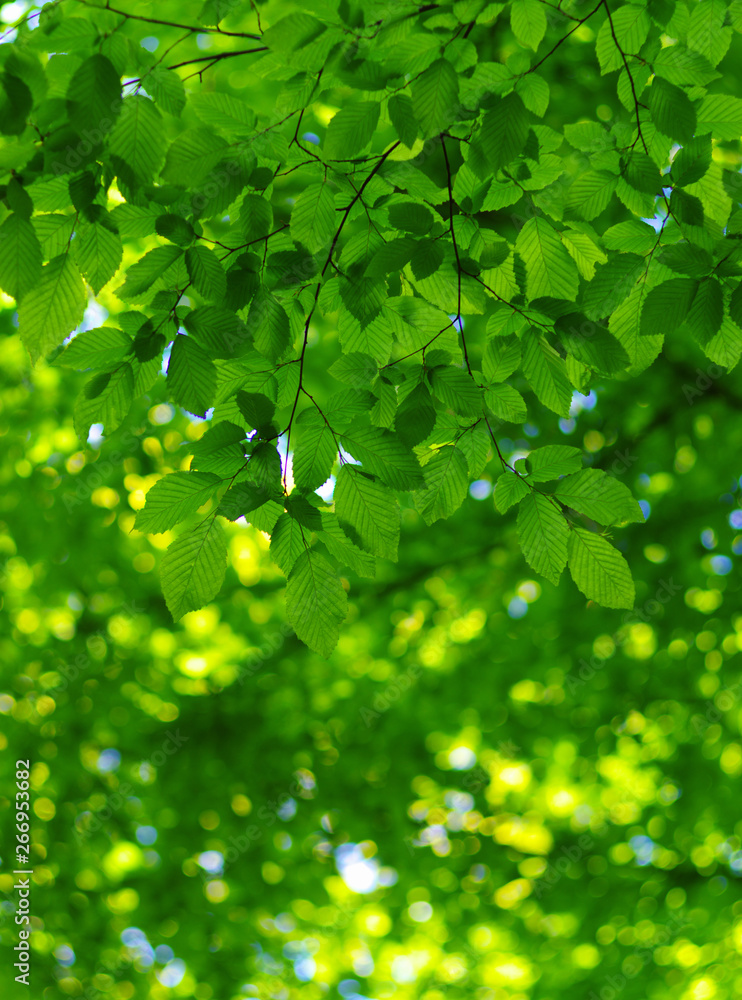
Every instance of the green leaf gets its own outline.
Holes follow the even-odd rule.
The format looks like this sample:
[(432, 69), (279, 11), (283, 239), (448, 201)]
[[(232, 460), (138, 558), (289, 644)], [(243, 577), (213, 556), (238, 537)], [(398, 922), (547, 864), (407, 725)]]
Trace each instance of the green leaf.
[(499, 241), (484, 245), (478, 259), (481, 269), (488, 269), (498, 267), (506, 261), (512, 250), (511, 246), (505, 240)]
[(421, 76), (412, 82), (412, 100), (415, 117), (419, 123), (425, 138), (443, 131), (451, 122), (451, 117), (458, 103), (459, 86), (457, 74), (448, 60), (441, 58), (430, 65)]
[(686, 319), (697, 289), (698, 282), (689, 278), (677, 278), (661, 283), (647, 294), (641, 314), (641, 335), (651, 335), (674, 333)]
[(505, 471), (500, 475), (495, 486), (494, 499), (495, 505), (498, 511), (503, 514), (529, 494), (529, 489), (522, 477), (512, 472)]
[(250, 340), (245, 324), (233, 311), (216, 306), (201, 306), (188, 312), (182, 319), (182, 323), (186, 330), (195, 337), (213, 358), (228, 358), (241, 352), (249, 344)]
[[(100, 193), (100, 185), (93, 173), (86, 170), (69, 180), (69, 192), (71, 201), (77, 212), (85, 214), (93, 204)], [(101, 206), (96, 205), (98, 212), (102, 211)]]
[(323, 511), (319, 508), (324, 508), (326, 502), (316, 494), (310, 493), (306, 495), (293, 491), (290, 495), (284, 498), (284, 504), (289, 515), (310, 531), (318, 531), (322, 529)]
[(20, 135), (26, 130), (27, 118), (33, 106), (33, 95), (27, 84), (13, 74), (3, 72), (0, 76), (0, 132), (4, 135)]
[(204, 298), (214, 301), (223, 301), (226, 294), (226, 275), (223, 267), (218, 257), (212, 249), (198, 245), (188, 248), (185, 252), (185, 263), (192, 285)]
[(654, 195), (658, 193), (661, 183), (661, 178), (657, 166), (649, 156), (637, 151), (633, 151), (627, 157), (622, 165), (623, 174), (628, 184), (639, 191)]
[(221, 587), (226, 570), (227, 547), (223, 529), (213, 516), (192, 529), (185, 531), (172, 542), (162, 560), (161, 573), (163, 592), (167, 606), (175, 622), (179, 620), (186, 614), (203, 607), (215, 598)]
[(334, 493), (335, 511), (341, 525), (352, 540), (361, 547), (374, 555), (396, 561), (400, 529), (400, 517), (398, 500), (392, 491), (357, 467), (346, 464), (341, 467), (336, 481)]
[(482, 412), (482, 391), (476, 384), (472, 376), (462, 369), (447, 366), (434, 368), (430, 373), (430, 382), (434, 395), (445, 405), (461, 415), (474, 416), (480, 416)]
[(482, 362), (482, 372), (490, 382), (504, 382), (521, 364), (521, 345), (519, 340), (513, 336), (490, 338), (485, 347)]
[(528, 220), (519, 232), (516, 242), (516, 249), (525, 263), (528, 295), (531, 300), (545, 296), (561, 299), (573, 300), (577, 297), (579, 281), (576, 265), (565, 248), (557, 233), (547, 220), (541, 217), (535, 217)]
[(35, 231), (30, 222), (16, 213), (11, 213), (0, 226), (0, 287), (8, 295), (20, 302), (26, 293), (36, 286), (42, 274), (42, 251)]
[[(258, 530), (270, 534), (273, 530), (278, 519), (283, 512), (282, 504), (270, 499), (251, 510), (247, 518), (248, 522)], [(260, 489), (266, 489), (262, 486)]]
[(393, 126), (401, 142), (411, 150), (417, 137), (419, 128), (415, 115), (411, 98), (404, 94), (396, 94), (389, 98), (388, 107), (388, 113)]
[(123, 259), (123, 248), (119, 235), (111, 229), (112, 223), (106, 220), (107, 225), (97, 221), (79, 225), (71, 247), (75, 261), (86, 278), (96, 296), (116, 273)]
[(574, 313), (559, 318), (555, 324), (555, 328), (564, 347), (574, 358), (596, 371), (611, 376), (627, 368), (630, 363), (630, 357), (619, 341), (605, 328), (589, 320), (584, 314)]
[(521, 549), (526, 560), (532, 568), (554, 584), (558, 584), (562, 572), (567, 562), (567, 541), (570, 534), (566, 520), (555, 505), (544, 496), (538, 493), (531, 493), (520, 501), (517, 519), (517, 528)]
[(67, 112), (71, 123), (81, 136), (87, 136), (92, 146), (100, 146), (106, 134), (111, 128), (121, 109), (121, 85), (119, 75), (110, 60), (101, 54), (97, 53), (88, 58), (77, 67), (67, 88)]
[(442, 242), (420, 241), (411, 258), (410, 265), (414, 277), (419, 281), (432, 275), (438, 270), (444, 260), (444, 248)]
[(315, 490), (322, 486), (330, 477), (333, 466), (337, 456), (337, 445), (330, 429), (321, 415), (314, 408), (302, 412), (296, 421), (295, 436), (291, 438), (294, 445), (292, 469), (294, 482), (300, 489)]
[(340, 356), (330, 367), (327, 372), (340, 381), (355, 388), (363, 388), (368, 386), (377, 379), (378, 369), (376, 361), (369, 355), (358, 352), (352, 352)]
[(386, 300), (380, 316), (368, 328), (367, 340), (364, 344), (359, 336), (351, 340), (344, 337), (343, 345), (345, 350), (360, 350), (371, 355), (382, 365), (387, 362), (392, 344), (392, 331), (404, 353), (410, 353), (424, 346), (441, 331), (451, 328), (451, 321), (447, 315), (419, 297), (404, 295)]
[(742, 354), (742, 330), (727, 314), (724, 318), (720, 331), (702, 346), (704, 353), (710, 360), (731, 370), (736, 366)]
[(253, 298), (246, 322), (248, 333), (252, 336), (256, 349), (272, 363), (275, 363), (288, 347), (290, 342), (290, 325), (289, 318), (284, 308), (268, 290), (260, 289)]
[(712, 146), (709, 136), (700, 136), (692, 140), (679, 150), (672, 162), (672, 175), (675, 184), (682, 186), (697, 182), (706, 174), (711, 165), (712, 155)]
[[(690, 238), (693, 238), (693, 230), (700, 231), (705, 238), (704, 242), (708, 241), (710, 246), (710, 240), (702, 230), (704, 223), (704, 211), (703, 204), (699, 198), (679, 188), (675, 188), (672, 192), (669, 206), (671, 215), (681, 226), (681, 231)], [(689, 231), (682, 228), (682, 224), (693, 228)]]
[[(164, 334), (160, 333), (150, 319), (143, 318), (143, 314), (134, 314), (138, 318), (133, 322), (139, 322), (140, 317), (145, 319), (138, 328), (131, 344), (131, 352), (140, 364), (137, 371), (142, 380), (150, 379), (153, 367), (147, 363), (155, 360), (160, 361), (166, 342)], [(156, 379), (159, 372), (156, 366), (150, 380), (145, 387), (144, 382), (137, 379), (137, 391), (147, 391)], [(131, 329), (135, 323), (129, 321), (130, 314), (125, 314), (121, 318), (122, 324)], [(127, 320), (123, 321), (125, 315)]]
[(197, 116), (206, 126), (215, 128), (225, 132), (229, 135), (247, 135), (253, 131), (255, 123), (255, 114), (248, 104), (229, 94), (214, 92), (189, 93), (188, 101)]
[(683, 90), (660, 77), (655, 77), (650, 90), (649, 105), (652, 120), (660, 132), (682, 143), (692, 141), (696, 126), (696, 112), (690, 100)]
[(676, 44), (662, 48), (653, 61), (653, 67), (656, 74), (677, 85), (699, 85), (704, 86), (720, 76), (704, 57), (680, 44)]
[(287, 513), (283, 513), (278, 519), (273, 529), (270, 546), (270, 554), (272, 559), (287, 576), (299, 557), (305, 550), (307, 546), (302, 531), (302, 525)]
[(528, 454), (527, 459), (529, 470), (529, 480), (533, 482), (545, 482), (581, 470), (582, 454), (580, 450), (574, 447), (559, 445), (550, 445), (534, 450)]
[(395, 419), (395, 425), (397, 434), (406, 445), (411, 448), (423, 441), (431, 432), (435, 424), (436, 411), (431, 398), (430, 393), (425, 385), (419, 384), (402, 400), (398, 407)]
[(577, 265), (580, 275), (588, 281), (593, 279), (596, 265), (607, 261), (606, 254), (599, 248), (590, 235), (571, 229), (561, 233), (562, 242), (570, 255)]
[(90, 47), (98, 37), (98, 33), (91, 22), (81, 17), (69, 16), (60, 17), (52, 15), (37, 38), (33, 40), (44, 45), (43, 34), (51, 35), (53, 42), (53, 47), (62, 52), (68, 49), (72, 51)]
[(501, 384), (488, 387), (485, 392), (485, 401), (487, 406), (495, 416), (502, 420), (513, 423), (523, 423), (527, 417), (527, 409), (525, 401), (518, 391), (508, 384)]
[(567, 123), (564, 127), (564, 135), (568, 142), (577, 149), (588, 152), (599, 152), (608, 149), (614, 145), (612, 138), (608, 134), (604, 125), (593, 121), (583, 121), (576, 123)]
[(326, 511), (322, 511), (322, 530), (317, 533), (319, 538), (325, 545), (330, 555), (342, 565), (348, 567), (360, 576), (371, 578), (375, 577), (376, 567), (376, 561), (373, 556), (357, 547), (344, 532), (336, 515)]
[(706, 250), (688, 243), (680, 243), (665, 248), (658, 259), (665, 266), (676, 272), (696, 278), (700, 278), (708, 274), (713, 268), (713, 258)]
[(244, 428), (225, 420), (210, 427), (199, 440), (193, 443), (189, 449), (193, 457), (190, 468), (206, 473), (212, 473), (221, 478), (230, 478), (237, 474), (246, 464), (244, 448), (244, 442), (246, 435)]
[(214, 497), (221, 482), (219, 477), (206, 472), (188, 472), (183, 471), (169, 474), (158, 480), (146, 494), (144, 507), (138, 511), (134, 525), (137, 530), (153, 534), (167, 531), (197, 512), (201, 507)]
[[(296, 62), (298, 51), (308, 47), (316, 47), (319, 38), (326, 30), (325, 25), (310, 15), (301, 11), (294, 11), (293, 13), (279, 20), (270, 26), (263, 34), (263, 42), (274, 51), (282, 54), (288, 63)], [(218, 0), (223, 6), (224, 0)]]
[(154, 248), (148, 252), (127, 270), (125, 283), (116, 289), (116, 295), (122, 299), (136, 298), (147, 292), (161, 276), (183, 256), (183, 250), (179, 247), (171, 244)]
[(642, 371), (650, 365), (658, 355), (663, 343), (663, 334), (642, 333), (642, 311), (647, 292), (641, 284), (633, 289), (625, 300), (612, 312), (609, 323), (609, 330), (625, 348), (631, 360), (630, 373), (635, 374)]
[(390, 225), (397, 229), (421, 236), (426, 235), (432, 227), (434, 220), (431, 212), (426, 206), (410, 201), (395, 203), (389, 207), (388, 214)]
[(494, 105), (485, 115), (478, 136), (489, 166), (493, 172), (509, 163), (524, 150), (529, 132), (529, 117), (521, 99), (515, 94), (511, 94), (504, 98), (495, 100)]
[(734, 290), (731, 295), (729, 305), (729, 313), (731, 318), (737, 326), (742, 327), (742, 284), (739, 284)]
[(272, 400), (260, 393), (247, 392), (241, 389), (236, 395), (237, 406), (250, 427), (259, 430), (272, 429), (272, 422), (275, 411), (275, 405)]
[(651, 22), (644, 8), (634, 4), (627, 4), (615, 10), (603, 23), (596, 38), (596, 50), (602, 75), (619, 69), (624, 66), (622, 53), (634, 55), (638, 54), (649, 33)]
[(396, 435), (387, 430), (367, 425), (359, 418), (341, 437), (341, 444), (355, 459), (363, 464), (364, 470), (369, 472), (394, 489), (407, 490), (424, 487), (424, 475), (415, 456)]
[(211, 130), (203, 127), (188, 128), (179, 134), (168, 149), (165, 165), (162, 172), (163, 179), (169, 183), (184, 188), (192, 189), (202, 183), (218, 164), (229, 147), (227, 141)]
[(268, 529), (258, 529), (271, 531), (282, 509), (278, 504), (270, 500), (270, 493), (266, 488), (250, 482), (241, 482), (234, 485), (227, 490), (223, 496), (217, 510), (218, 514), (232, 521), (251, 513), (264, 506), (270, 505), (276, 512), (276, 516)]
[(742, 133), (742, 99), (730, 95), (720, 94), (706, 95), (702, 100), (698, 112), (697, 134), (702, 135), (710, 133), (712, 138), (724, 141), (729, 140), (737, 140)]
[(630, 219), (610, 227), (603, 236), (603, 243), (607, 249), (643, 255), (651, 250), (657, 242), (657, 234), (653, 227), (637, 219)]
[(134, 394), (135, 385), (134, 374), (131, 363), (122, 363), (112, 372), (106, 372), (93, 376), (87, 384), (75, 403), (74, 418), (75, 430), (82, 442), (87, 441), (91, 425), (95, 423), (103, 424), (107, 436), (119, 427), (129, 411)]
[(273, 213), (271, 203), (261, 196), (248, 193), (243, 197), (239, 217), (243, 232), (247, 241), (254, 241), (263, 238), (270, 232), (273, 221)]
[(227, 273), (227, 291), (225, 296), (224, 303), (228, 309), (236, 312), (247, 306), (260, 286), (260, 281), (257, 272), (234, 265)]
[(325, 657), (329, 657), (338, 641), (340, 626), (347, 615), (347, 597), (339, 579), (325, 559), (313, 550), (306, 550), (298, 559), (289, 575), (286, 596), (287, 617), (297, 635), (309, 648)]
[(374, 254), (365, 272), (368, 277), (382, 278), (391, 272), (400, 272), (410, 260), (413, 254), (419, 246), (418, 242), (411, 237), (405, 236), (388, 241)]
[(110, 214), (111, 220), (117, 228), (121, 239), (127, 241), (149, 236), (157, 232), (157, 221), (161, 214), (161, 209), (157, 205), (144, 209), (128, 203), (123, 203), (114, 207)]
[(440, 519), (449, 517), (461, 506), (467, 494), (469, 482), (468, 465), (463, 452), (455, 446), (444, 446), (436, 451), (432, 458), (423, 468), (427, 489), (416, 493), (414, 497), (415, 505), (421, 514), (425, 523), (429, 525)]
[(34, 363), (61, 343), (82, 320), (87, 301), (84, 284), (79, 271), (68, 254), (63, 254), (56, 257), (43, 267), (41, 278), (31, 294), (26, 294), (19, 306), (18, 315), (20, 336)]
[(513, 32), (520, 44), (536, 51), (545, 34), (547, 26), (546, 13), (542, 4), (535, 0), (514, 0), (511, 7), (510, 21)]
[(721, 284), (714, 276), (704, 278), (700, 281), (687, 317), (686, 322), (688, 327), (698, 342), (703, 346), (717, 334), (721, 326), (724, 314), (722, 288)]
[(248, 463), (247, 476), (260, 487), (266, 488), (273, 497), (279, 495), (281, 491), (281, 459), (276, 447), (269, 442), (259, 442), (252, 450)]
[(722, 60), (730, 46), (733, 33), (731, 27), (724, 27), (727, 11), (727, 4), (722, 0), (703, 0), (692, 7), (687, 36), (687, 44), (689, 49), (696, 52), (706, 59), (711, 66), (715, 67)]
[(376, 426), (391, 428), (394, 422), (397, 408), (397, 392), (394, 385), (383, 375), (375, 383), (372, 389), (373, 393), (377, 398), (370, 413), (371, 422)]
[(588, 170), (579, 176), (569, 189), (568, 206), (577, 216), (588, 221), (592, 220), (605, 210), (610, 202), (617, 183), (617, 177), (604, 171), (594, 171)]
[(569, 568), (574, 582), (586, 597), (605, 607), (614, 608), (631, 608), (634, 600), (634, 586), (628, 565), (623, 556), (603, 537), (573, 524), (569, 537)]
[(608, 261), (604, 266), (597, 266), (594, 277), (585, 290), (583, 298), (583, 309), (589, 319), (598, 320), (610, 315), (622, 301), (628, 298), (635, 286), (635, 282), (646, 266), (642, 258), (632, 254), (622, 254)]
[[(34, 208), (33, 201), (21, 182), (18, 177), (12, 177), (9, 181), (5, 189), (5, 198), (8, 208), (22, 218), (28, 220), (32, 215)], [(89, 172), (84, 172), (79, 178), (85, 178), (92, 177)], [(72, 195), (74, 182), (70, 181), (70, 195)]]
[(315, 253), (328, 246), (336, 228), (335, 207), (334, 195), (327, 183), (308, 185), (300, 195), (293, 208), (291, 216), (291, 235), (295, 242), (303, 244), (311, 253)]
[(533, 72), (516, 81), (515, 90), (527, 109), (542, 118), (549, 107), (550, 93), (549, 83), (541, 76)]
[(81, 371), (91, 369), (110, 369), (112, 364), (118, 364), (132, 349), (132, 340), (127, 334), (115, 327), (101, 327), (79, 333), (69, 342), (62, 353), (55, 360), (55, 364), (64, 365)]
[(114, 165), (120, 175), (129, 186), (137, 186), (149, 183), (157, 176), (164, 161), (166, 142), (163, 120), (152, 101), (140, 95), (134, 95), (124, 98), (121, 112), (110, 135), (108, 149)]
[(217, 26), (232, 13), (236, 11), (240, 4), (240, 0), (205, 0), (199, 14), (199, 21), (207, 25)]
[(229, 361), (215, 361), (218, 374), (218, 388), (216, 402), (221, 404), (234, 397), (239, 389), (262, 393), (273, 401), (277, 401), (278, 386), (276, 378), (266, 368), (264, 359), (255, 351), (242, 358)]
[(542, 403), (562, 417), (568, 417), (573, 391), (571, 384), (567, 376), (565, 363), (543, 336), (532, 330), (523, 339), (523, 371), (531, 388)]
[(628, 488), (614, 477), (600, 470), (594, 469), (583, 469), (561, 480), (558, 484), (554, 495), (566, 505), (603, 525), (621, 524), (628, 522), (644, 523), (644, 513)]
[(379, 314), (385, 299), (386, 287), (382, 279), (369, 277), (362, 273), (364, 264), (353, 266), (358, 269), (352, 274), (349, 279), (341, 278), (339, 286), (342, 300), (347, 309), (364, 327), (369, 325)]
[(192, 338), (178, 334), (174, 340), (168, 365), (167, 382), (172, 400), (190, 413), (204, 417), (208, 409), (214, 405), (216, 393), (216, 370), (210, 358)]
[(380, 105), (372, 100), (348, 105), (337, 112), (329, 124), (324, 145), (324, 154), (327, 159), (347, 159), (360, 153), (371, 141), (379, 118)]
[(175, 72), (162, 66), (155, 66), (150, 72), (146, 80), (146, 88), (158, 106), (165, 112), (174, 116), (179, 116), (186, 104), (186, 96), (183, 82)]
[(72, 237), (76, 220), (74, 215), (48, 214), (32, 216), (31, 222), (41, 245), (43, 255), (50, 259), (68, 251), (68, 247)]

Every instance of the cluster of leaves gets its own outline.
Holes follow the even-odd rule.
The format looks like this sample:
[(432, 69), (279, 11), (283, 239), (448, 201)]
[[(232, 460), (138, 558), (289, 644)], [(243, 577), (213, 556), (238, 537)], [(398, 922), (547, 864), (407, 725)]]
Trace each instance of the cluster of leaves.
[[(528, 469), (510, 469), (497, 443), (496, 428), (524, 422), (539, 406), (567, 418), (574, 390), (644, 370), (660, 352), (664, 336), (684, 325), (714, 363), (732, 368), (742, 352), (742, 217), (736, 141), (742, 133), (742, 100), (716, 91), (719, 65), (742, 21), (740, 0), (599, 4), (587, 12), (520, 0), (507, 5), (467, 0), (421, 7), (396, 3), (314, 3), (291, 11), (209, 0), (192, 24), (171, 23), (187, 39), (206, 34), (224, 48), (168, 66), (138, 43), (150, 19), (92, 3), (47, 5), (2, 48), (2, 223), (0, 227), (0, 288), (17, 300), (20, 334), (31, 356), (92, 373), (75, 406), (76, 431), (84, 441), (94, 423), (114, 433), (137, 398), (153, 389), (166, 362), (168, 399), (210, 425), (193, 449), (190, 469), (167, 476), (151, 490), (136, 523), (141, 531), (164, 532), (186, 523), (162, 561), (163, 590), (174, 619), (214, 599), (222, 583), (227, 553), (219, 518), (245, 519), (271, 536), (271, 554), (288, 577), (287, 614), (300, 639), (326, 656), (334, 647), (347, 606), (339, 569), (372, 576), (375, 557), (395, 558), (401, 503), (413, 503), (428, 525), (453, 514), (491, 461), (504, 469), (495, 494), (500, 512), (520, 501), (518, 522), (524, 555), (533, 567), (555, 583), (566, 563), (585, 596), (611, 607), (631, 607), (633, 587), (627, 565), (599, 528), (642, 518), (626, 489), (598, 470), (584, 469), (576, 449), (534, 451)], [(588, 20), (596, 30), (595, 55), (602, 74), (618, 73), (615, 123), (558, 120), (541, 67)], [(329, 373), (339, 386), (321, 399), (307, 390), (317, 329), (338, 345)], [(67, 338), (82, 320), (91, 290), (116, 312), (109, 324)], [(210, 86), (224, 60), (247, 60), (253, 87)], [(315, 492), (336, 475), (332, 504)], [(554, 494), (543, 494), (536, 484), (558, 479)]]
[[(542, 575), (556, 584), (568, 562), (573, 580), (585, 595), (605, 606), (615, 608), (632, 607), (634, 599), (634, 588), (630, 571), (625, 559), (602, 535), (569, 520), (569, 514), (574, 511), (598, 524), (607, 525), (643, 520), (643, 512), (627, 487), (612, 476), (597, 469), (581, 469), (581, 451), (569, 446), (549, 445), (535, 450), (515, 464), (528, 465), (529, 474), (524, 476), (515, 468), (500, 475), (495, 490), (495, 504), (502, 513), (518, 504), (518, 531), (523, 554), (531, 566)], [(558, 480), (553, 494), (546, 494), (535, 485)]]

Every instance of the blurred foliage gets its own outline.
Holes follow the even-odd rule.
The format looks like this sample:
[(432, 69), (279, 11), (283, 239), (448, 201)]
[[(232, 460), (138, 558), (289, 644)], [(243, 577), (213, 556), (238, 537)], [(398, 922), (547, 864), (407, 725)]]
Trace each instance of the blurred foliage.
[[(251, 996), (307, 1000), (329, 996), (435, 1000), (730, 999), (742, 993), (742, 827), (738, 808), (742, 755), (742, 624), (738, 559), (742, 546), (738, 455), (742, 446), (742, 384), (738, 373), (711, 377), (698, 345), (679, 334), (655, 364), (630, 382), (599, 382), (558, 426), (545, 410), (502, 444), (507, 458), (544, 444), (572, 443), (626, 483), (641, 501), (648, 521), (625, 528), (618, 543), (638, 581), (634, 611), (609, 611), (526, 573), (512, 515), (495, 512), (488, 477), (474, 484), (461, 510), (431, 532), (412, 505), (404, 508), (399, 563), (381, 562), (376, 580), (352, 579), (348, 621), (328, 661), (307, 650), (285, 624), (282, 575), (268, 557), (268, 537), (250, 526), (228, 525), (229, 567), (219, 601), (173, 625), (160, 593), (158, 568), (170, 535), (147, 536), (132, 529), (147, 490), (161, 475), (186, 467), (185, 445), (208, 426), (167, 404), (163, 377), (138, 401), (120, 432), (81, 448), (73, 427), (73, 401), (84, 378), (44, 364), (30, 372), (10, 307), (1, 312), (0, 487), (3, 616), (0, 742), (2, 761), (0, 908), (4, 996), (229, 1000)], [(12, 983), (15, 913), (12, 793), (16, 759), (33, 761), (32, 987)], [(583, 25), (549, 68), (553, 100), (611, 111), (610, 88), (581, 54), (590, 29)], [(732, 49), (720, 68), (730, 91), (740, 88)], [(322, 383), (324, 345), (319, 342), (312, 376)]]

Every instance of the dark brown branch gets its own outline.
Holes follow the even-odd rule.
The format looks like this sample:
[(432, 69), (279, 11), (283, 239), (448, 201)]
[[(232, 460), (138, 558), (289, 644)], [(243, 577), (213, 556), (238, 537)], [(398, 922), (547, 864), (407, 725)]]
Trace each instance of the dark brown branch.
[(606, 0), (602, 0), (602, 4), (605, 8), (613, 40), (620, 54), (629, 79), (635, 110), (638, 138), (641, 142), (646, 154), (648, 154), (648, 148), (641, 129), (641, 124), (639, 112), (639, 103), (634, 81), (628, 62), (626, 55), (620, 45), (615, 30), (611, 13)]
[[(216, 34), (233, 37), (248, 38), (259, 40), (261, 36), (253, 33), (237, 32), (223, 30), (218, 27), (215, 28), (195, 25), (188, 25), (177, 22), (152, 18), (146, 16), (125, 11), (112, 7), (110, 3), (106, 3), (105, 9), (129, 19), (170, 27), (179, 28), (198, 34)], [(86, 6), (98, 6), (88, 3), (88, 0), (76, 0)]]
[(447, 184), (449, 196), (449, 227), (453, 244), (457, 268), (457, 318), (464, 356), (468, 372), (471, 374), (471, 369), (463, 327), (461, 312), (461, 292), (462, 270), (454, 224), (454, 203), (452, 191), (452, 178), (445, 140), (441, 135), (441, 142), (445, 161), (447, 177)]
[(522, 75), (528, 75), (536, 70), (553, 55), (560, 46), (583, 24), (592, 17), (603, 4), (605, 0), (600, 0), (597, 6), (590, 11), (586, 16), (578, 21), (552, 48), (548, 53), (525, 73)]

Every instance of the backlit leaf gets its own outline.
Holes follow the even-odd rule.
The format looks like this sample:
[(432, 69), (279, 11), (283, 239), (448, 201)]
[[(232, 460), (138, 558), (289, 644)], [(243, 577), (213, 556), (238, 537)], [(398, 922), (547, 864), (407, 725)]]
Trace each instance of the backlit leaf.
[(163, 591), (168, 608), (175, 622), (189, 612), (198, 610), (215, 598), (221, 587), (226, 570), (226, 540), (221, 525), (213, 516), (195, 527), (185, 531), (172, 542), (162, 561), (161, 572)]

